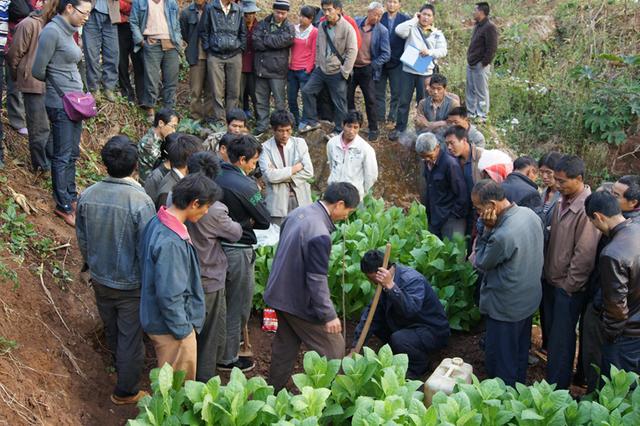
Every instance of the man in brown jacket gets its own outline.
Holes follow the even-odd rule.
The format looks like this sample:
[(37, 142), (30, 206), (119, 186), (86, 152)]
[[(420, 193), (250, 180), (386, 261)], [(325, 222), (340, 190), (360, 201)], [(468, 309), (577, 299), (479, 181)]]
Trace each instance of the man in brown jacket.
[(46, 22), (44, 17), (34, 13), (17, 24), (12, 43), (7, 53), (7, 62), (12, 78), (16, 83), (16, 89), (23, 95), (32, 167), (34, 171), (49, 171), (51, 167), (50, 161), (53, 148), (49, 135), (49, 123), (44, 103), (45, 83), (34, 78), (31, 71), (37, 48), (39, 35)]
[(322, 0), (321, 4), (326, 20), (319, 24), (317, 41), (316, 58), (316, 67), (302, 90), (304, 108), (302, 120), (300, 127), (302, 133), (319, 127), (317, 109), (317, 97), (324, 87), (328, 88), (334, 109), (334, 120), (335, 128), (330, 138), (342, 132), (342, 125), (347, 112), (347, 81), (353, 69), (358, 50), (356, 32), (349, 22), (341, 16), (339, 12), (342, 8), (341, 0)]
[(584, 184), (585, 165), (582, 159), (573, 155), (565, 155), (556, 166), (554, 174), (561, 196), (552, 214), (549, 241), (545, 255), (543, 301), (546, 320), (544, 334), (548, 336), (548, 358), (546, 378), (549, 383), (556, 383), (559, 389), (568, 389), (571, 380), (576, 342), (576, 325), (585, 301), (585, 286), (595, 263), (597, 245), (601, 234), (589, 220), (584, 209), (585, 200), (591, 193), (590, 188)]

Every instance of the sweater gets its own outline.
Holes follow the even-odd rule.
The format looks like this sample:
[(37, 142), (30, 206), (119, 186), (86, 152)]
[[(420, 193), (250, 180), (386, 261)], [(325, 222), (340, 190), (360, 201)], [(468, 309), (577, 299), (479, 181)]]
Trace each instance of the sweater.
[(45, 106), (52, 108), (63, 108), (62, 98), (53, 85), (54, 82), (63, 94), (71, 92), (81, 92), (84, 88), (77, 64), (82, 60), (82, 51), (72, 38), (78, 29), (72, 26), (60, 15), (56, 15), (43, 29), (38, 40), (38, 45), (32, 69), (32, 75), (38, 80), (46, 82)]
[(337, 314), (331, 300), (328, 284), (328, 272), (331, 249), (331, 234), (335, 229), (327, 210), (320, 201), (305, 207), (299, 207), (289, 214), (283, 223), (278, 246), (264, 294), (265, 303), (272, 308), (291, 314), (310, 322), (324, 324), (336, 318)]
[(467, 61), (470, 66), (474, 66), (478, 63), (482, 63), (483, 67), (489, 65), (493, 60), (497, 51), (498, 37), (497, 27), (487, 18), (482, 21), (475, 24), (471, 39), (467, 53)]
[(228, 261), (220, 243), (221, 237), (231, 242), (237, 242), (242, 237), (242, 228), (240, 224), (232, 220), (228, 214), (228, 208), (221, 201), (217, 201), (209, 207), (206, 214), (196, 223), (188, 222), (186, 225), (194, 246), (198, 255), (202, 285), (205, 293), (212, 293), (225, 287), (225, 283)]
[(296, 33), (291, 51), (291, 59), (289, 69), (294, 71), (303, 70), (309, 75), (313, 70), (315, 65), (316, 49), (316, 45), (318, 33), (318, 29), (310, 25), (304, 32), (300, 33), (300, 26), (296, 24), (295, 29)]
[(476, 265), (484, 271), (484, 279), (480, 291), (480, 311), (495, 320), (512, 322), (520, 321), (533, 315), (538, 308), (542, 295), (540, 281), (544, 261), (543, 250), (544, 239), (542, 221), (533, 211), (527, 208), (513, 205), (500, 215), (495, 227), (490, 230), (485, 228), (484, 233), (476, 241)]

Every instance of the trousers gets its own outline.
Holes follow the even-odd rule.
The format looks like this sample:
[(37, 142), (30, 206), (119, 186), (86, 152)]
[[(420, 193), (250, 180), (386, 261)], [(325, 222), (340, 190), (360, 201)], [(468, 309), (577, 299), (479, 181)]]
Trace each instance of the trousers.
[(87, 70), (86, 74), (88, 91), (94, 91), (99, 89), (101, 81), (105, 90), (113, 90), (118, 80), (119, 47), (118, 30), (116, 25), (112, 24), (109, 15), (99, 12), (94, 9), (90, 14), (88, 21), (83, 28), (82, 37)]
[[(383, 67), (380, 79), (376, 83), (377, 116), (379, 120), (384, 120), (386, 116), (388, 121), (396, 123), (402, 76), (402, 64), (398, 63), (397, 65), (391, 68)], [(384, 115), (386, 114), (387, 94), (387, 81), (389, 88), (390, 95), (389, 98), (389, 106), (388, 115)]]
[(286, 79), (268, 79), (256, 77), (256, 84), (255, 89), (257, 104), (257, 115), (256, 130), (261, 132), (266, 131), (269, 126), (269, 118), (271, 94), (273, 96), (276, 110), (282, 110), (286, 109), (286, 100), (285, 96), (286, 84)]
[(28, 132), (29, 146), (32, 167), (35, 171), (40, 170), (46, 171), (51, 169), (51, 160), (53, 156), (53, 143), (46, 111), (43, 94), (23, 93), (25, 112)]
[[(143, 51), (133, 52), (134, 48), (130, 24), (126, 22), (117, 25), (119, 48), (118, 75), (118, 83), (123, 96), (127, 97), (131, 101), (140, 104), (143, 102), (144, 93), (145, 89), (144, 84), (144, 70)], [(129, 68), (130, 61), (133, 69), (135, 90), (131, 83)]]
[(334, 121), (335, 127), (334, 131), (338, 133), (342, 131), (343, 122), (347, 112), (347, 81), (339, 72), (332, 75), (325, 74), (319, 67), (316, 67), (305, 85), (302, 89), (303, 103), (303, 115), (302, 122), (312, 124), (318, 122), (318, 112), (317, 97), (323, 88), (327, 87), (334, 109)]
[(176, 339), (173, 335), (169, 334), (155, 335), (149, 335), (154, 347), (157, 358), (157, 365), (159, 369), (166, 363), (170, 364), (175, 371), (185, 371), (186, 375), (184, 380), (195, 380), (197, 360), (197, 347), (196, 334), (194, 329), (188, 336), (181, 340)]
[(472, 66), (467, 64), (466, 72), (465, 103), (470, 117), (479, 117), (486, 118), (489, 111), (490, 104), (489, 89), (488, 83), (491, 69), (490, 65), (484, 66), (480, 62)]
[(153, 44), (149, 44), (145, 41), (143, 49), (144, 66), (145, 74), (145, 100), (143, 105), (149, 108), (155, 108), (160, 91), (160, 84), (162, 84), (162, 100), (165, 107), (170, 108), (174, 108), (176, 101), (176, 95), (180, 63), (179, 54), (177, 49), (163, 50), (160, 41), (157, 41)]
[(526, 379), (528, 364), (528, 357), (531, 339), (532, 316), (519, 321), (510, 322), (497, 320), (487, 316), (486, 321), (485, 354), (485, 367), (490, 378), (498, 377), (510, 386), (515, 386), (516, 382), (526, 384)]
[(377, 104), (375, 87), (375, 83), (373, 80), (373, 69), (371, 65), (369, 65), (362, 67), (354, 67), (353, 74), (349, 82), (347, 98), (348, 108), (351, 110), (356, 109), (355, 102), (355, 91), (357, 86), (359, 86), (363, 95), (365, 103), (365, 108), (367, 115), (368, 125), (369, 131), (378, 131), (378, 125)]
[(213, 116), (213, 89), (211, 88), (208, 76), (208, 70), (207, 61), (203, 59), (200, 59), (197, 64), (190, 67), (190, 74), (189, 79), (191, 103), (190, 104), (190, 109), (194, 119), (205, 119)]
[(210, 84), (213, 88), (214, 94), (214, 116), (217, 121), (226, 122), (226, 111), (237, 107), (240, 94), (240, 86), (242, 70), (242, 54), (238, 53), (232, 57), (225, 59), (210, 55), (208, 56), (207, 61)]
[(46, 107), (48, 117), (51, 124), (51, 130), (53, 145), (53, 156), (51, 162), (51, 172), (53, 191), (53, 197), (56, 203), (56, 208), (61, 211), (69, 213), (72, 209), (70, 204), (78, 198), (75, 177), (76, 179), (76, 163), (80, 154), (80, 143), (82, 128), (82, 121), (75, 122), (70, 120), (64, 109)]
[(414, 90), (416, 94), (416, 104), (420, 102), (424, 97), (425, 89), (425, 80), (427, 77), (406, 72), (403, 71), (400, 86), (400, 97), (398, 105), (398, 109), (396, 123), (396, 130), (400, 132), (405, 132), (407, 128), (409, 112)]
[(196, 380), (206, 382), (216, 375), (216, 366), (218, 362), (222, 357), (224, 353), (226, 337), (226, 301), (225, 288), (219, 290), (211, 293), (205, 293), (205, 299), (206, 317), (202, 328), (200, 332), (197, 336), (197, 361)]

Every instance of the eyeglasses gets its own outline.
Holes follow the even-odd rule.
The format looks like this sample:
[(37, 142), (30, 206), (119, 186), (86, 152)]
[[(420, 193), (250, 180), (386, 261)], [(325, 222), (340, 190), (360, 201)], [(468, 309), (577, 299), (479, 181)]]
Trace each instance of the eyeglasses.
[(84, 16), (88, 16), (89, 15), (91, 11), (89, 11), (85, 12), (79, 9), (75, 6), (72, 5), (73, 9), (74, 9), (79, 13)]

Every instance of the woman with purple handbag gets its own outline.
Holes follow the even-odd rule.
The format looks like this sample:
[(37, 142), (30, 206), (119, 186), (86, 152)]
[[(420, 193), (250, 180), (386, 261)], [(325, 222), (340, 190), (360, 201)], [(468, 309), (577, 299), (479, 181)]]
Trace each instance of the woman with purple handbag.
[(90, 93), (83, 93), (83, 85), (78, 66), (83, 53), (74, 40), (74, 35), (87, 21), (92, 8), (90, 0), (60, 0), (57, 9), (57, 14), (43, 29), (39, 37), (38, 46), (32, 69), (32, 75), (37, 79), (46, 82), (45, 105), (50, 122), (53, 139), (53, 153), (51, 168), (53, 195), (56, 205), (54, 213), (71, 226), (75, 226), (75, 208), (78, 196), (75, 182), (76, 164), (80, 151), (79, 147), (82, 129), (82, 120), (96, 115), (95, 101)]

